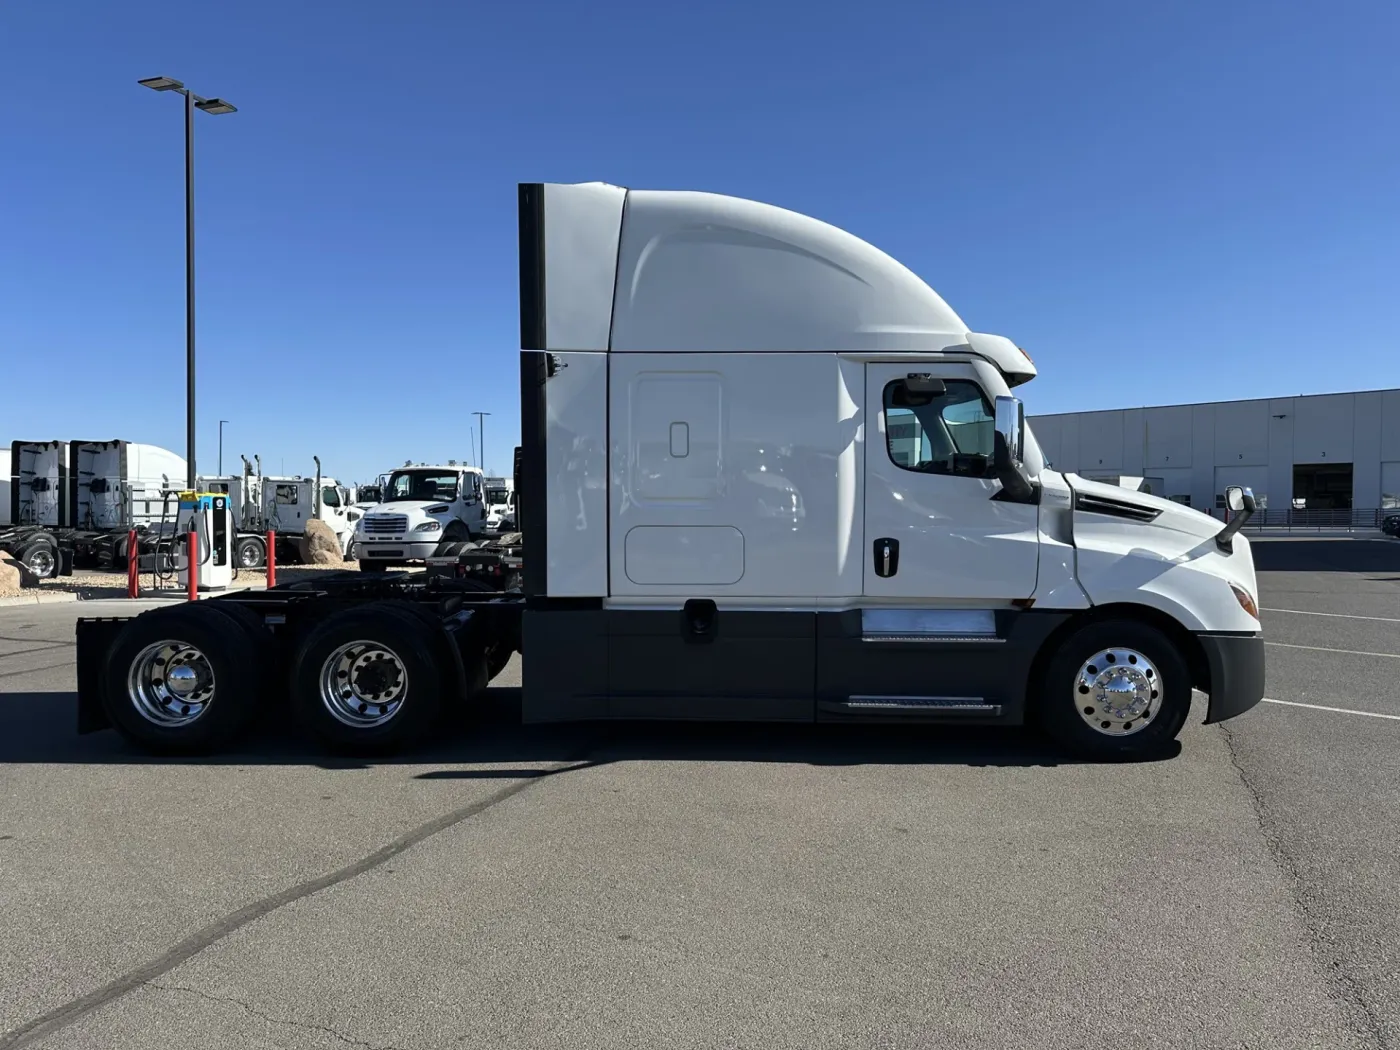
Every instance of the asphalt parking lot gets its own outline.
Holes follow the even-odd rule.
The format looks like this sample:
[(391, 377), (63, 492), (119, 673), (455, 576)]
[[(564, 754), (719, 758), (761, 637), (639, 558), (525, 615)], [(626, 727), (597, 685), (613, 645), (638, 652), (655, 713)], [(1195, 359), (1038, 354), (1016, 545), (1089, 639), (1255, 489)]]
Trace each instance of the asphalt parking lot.
[[(1269, 655), (1268, 703), (1224, 726), (1202, 726), (1200, 703), (1174, 757), (1133, 766), (1069, 763), (1027, 733), (723, 727), (489, 727), (393, 762), (327, 762), (274, 733), (215, 761), (156, 762), (127, 750), (112, 732), (80, 738), (73, 731), (72, 623), (76, 616), (129, 612), (132, 602), (91, 602), (0, 610), (0, 1048), (289, 1047), (999, 1047), (1400, 1048), (1400, 542), (1340, 540), (1256, 542)], [(520, 670), (512, 663), (495, 691), (506, 707)]]

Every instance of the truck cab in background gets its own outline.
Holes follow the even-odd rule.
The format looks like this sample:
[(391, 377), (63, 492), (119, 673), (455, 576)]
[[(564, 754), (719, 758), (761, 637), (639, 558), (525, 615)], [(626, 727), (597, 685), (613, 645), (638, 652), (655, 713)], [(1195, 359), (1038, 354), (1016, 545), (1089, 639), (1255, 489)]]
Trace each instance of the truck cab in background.
[(486, 529), (496, 532), (513, 528), (515, 520), (515, 496), (513, 480), (501, 477), (486, 477), (484, 481), (484, 495), (486, 506)]
[(435, 556), (445, 544), (462, 543), (483, 536), (486, 530), (485, 486), (480, 468), (454, 464), (445, 466), (416, 464), (392, 471), (386, 481), (379, 504), (365, 511), (354, 533), (354, 551), (362, 571), (378, 571)]

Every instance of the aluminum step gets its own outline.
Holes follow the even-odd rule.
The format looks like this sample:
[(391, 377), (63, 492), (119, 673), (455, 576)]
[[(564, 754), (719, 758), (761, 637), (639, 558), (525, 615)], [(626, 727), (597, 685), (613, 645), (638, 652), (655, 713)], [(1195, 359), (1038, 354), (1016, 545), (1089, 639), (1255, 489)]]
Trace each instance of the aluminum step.
[(841, 709), (853, 711), (896, 711), (925, 712), (932, 715), (951, 714), (964, 714), (996, 717), (1002, 715), (1003, 706), (999, 703), (990, 703), (979, 697), (953, 697), (898, 695), (853, 695), (838, 705)]

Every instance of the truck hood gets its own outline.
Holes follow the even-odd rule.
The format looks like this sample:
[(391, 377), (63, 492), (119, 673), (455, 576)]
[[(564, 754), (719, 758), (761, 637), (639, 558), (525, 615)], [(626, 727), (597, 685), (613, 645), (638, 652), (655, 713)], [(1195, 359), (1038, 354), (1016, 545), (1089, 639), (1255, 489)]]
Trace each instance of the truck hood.
[[(1139, 508), (1158, 514), (1153, 520), (1139, 523), (1177, 531), (1201, 540), (1213, 538), (1224, 526), (1223, 522), (1202, 512), (1158, 496), (1086, 479), (1076, 474), (1065, 474), (1066, 480), (1076, 495), (1076, 510), (1085, 513), (1095, 513), (1087, 508), (1102, 499), (1105, 510), (1110, 510), (1116, 505), (1126, 508)], [(1079, 506), (1081, 497), (1085, 506)]]

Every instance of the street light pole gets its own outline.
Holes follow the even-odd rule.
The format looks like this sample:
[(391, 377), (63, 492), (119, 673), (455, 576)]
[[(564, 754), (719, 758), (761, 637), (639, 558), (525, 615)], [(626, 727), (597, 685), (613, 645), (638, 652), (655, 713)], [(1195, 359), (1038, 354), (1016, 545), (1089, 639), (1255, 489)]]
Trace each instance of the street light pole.
[(219, 422), (219, 441), (218, 464), (218, 476), (223, 477), (222, 466), (222, 452), (223, 442), (222, 431), (223, 425), (229, 421), (220, 419)]
[(193, 123), (194, 101), (192, 94), (185, 92), (185, 223), (186, 227), (185, 264), (186, 304), (186, 362), (187, 462), (188, 490), (196, 491), (196, 379), (194, 253), (194, 208)]
[(485, 467), (484, 450), (484, 417), (490, 415), (490, 412), (484, 412), (478, 411), (471, 413), (478, 417), (478, 427), (480, 446), (480, 456), (479, 465), (484, 474)]
[(196, 461), (195, 335), (193, 149), (193, 113), (196, 108), (213, 115), (236, 112), (236, 107), (221, 98), (206, 99), (187, 90), (182, 82), (165, 76), (141, 79), (138, 84), (157, 91), (176, 91), (185, 97), (185, 211), (186, 239), (185, 264), (186, 292), (186, 335), (187, 485), (189, 490), (195, 490), (197, 470)]

